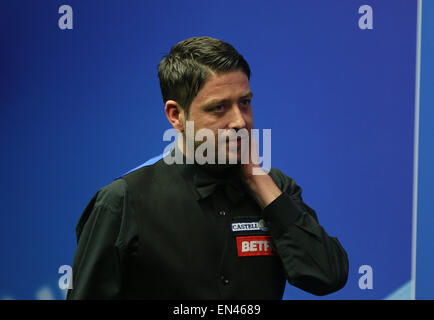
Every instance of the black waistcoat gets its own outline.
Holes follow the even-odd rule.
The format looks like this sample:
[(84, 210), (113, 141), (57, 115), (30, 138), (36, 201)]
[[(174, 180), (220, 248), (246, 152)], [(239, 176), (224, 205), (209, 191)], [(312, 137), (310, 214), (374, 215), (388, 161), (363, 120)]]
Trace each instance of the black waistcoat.
[(231, 224), (235, 222), (258, 221), (261, 217), (261, 209), (249, 195), (235, 205), (221, 204), (228, 213), (217, 221), (207, 216), (188, 184), (173, 165), (167, 165), (163, 159), (152, 165), (140, 168), (122, 177), (128, 185), (124, 209), (133, 216), (137, 224), (138, 234), (137, 252), (129, 258), (124, 275), (122, 291), (126, 298), (163, 299), (282, 299), (286, 278), (279, 255), (238, 257), (236, 236), (270, 235), (262, 231), (246, 231), (234, 233), (231, 229)]

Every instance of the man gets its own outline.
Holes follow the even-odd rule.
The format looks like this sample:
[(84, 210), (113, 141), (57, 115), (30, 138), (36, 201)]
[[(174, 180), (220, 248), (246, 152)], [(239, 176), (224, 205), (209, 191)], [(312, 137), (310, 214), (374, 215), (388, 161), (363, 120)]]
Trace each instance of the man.
[[(348, 273), (348, 261), (346, 253), (336, 238), (330, 237), (320, 225), (315, 212), (303, 202), (300, 187), (278, 169), (264, 170), (258, 166), (257, 150), (244, 162), (239, 139), (227, 141), (218, 138), (228, 138), (243, 130), (250, 133), (253, 128), (252, 95), (249, 85), (250, 69), (246, 61), (230, 44), (208, 37), (196, 37), (179, 42), (159, 64), (159, 76), (166, 115), (171, 124), (181, 135), (171, 152), (155, 163), (130, 172), (97, 192), (86, 208), (76, 228), (78, 243), (73, 266), (73, 289), (68, 291), (67, 299), (282, 299), (286, 280), (291, 284), (315, 295), (325, 295), (341, 289), (346, 284)], [(195, 153), (205, 141), (195, 141), (190, 149), (186, 132), (190, 120), (194, 125), (194, 132), (205, 129), (213, 134), (214, 149), (208, 149), (203, 153), (215, 160), (204, 164), (198, 164)], [(181, 151), (182, 163), (171, 163), (169, 158)], [(224, 153), (226, 160), (235, 158), (235, 164), (218, 162), (218, 155)]]

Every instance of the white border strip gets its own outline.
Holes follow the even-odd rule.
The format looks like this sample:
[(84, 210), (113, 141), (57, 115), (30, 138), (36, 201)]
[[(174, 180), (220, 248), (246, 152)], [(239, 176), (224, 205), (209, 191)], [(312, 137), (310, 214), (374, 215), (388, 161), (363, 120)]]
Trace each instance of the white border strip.
[(411, 273), (411, 299), (416, 300), (416, 258), (417, 236), (417, 212), (418, 190), (418, 172), (419, 150), (419, 127), (420, 105), (420, 79), (421, 71), (420, 73), (421, 61), (421, 44), (422, 22), (422, 0), (418, 0), (417, 11), (417, 30), (416, 53), (416, 66), (415, 89), (415, 98), (414, 131), (414, 141), (413, 170), (413, 196), (412, 219), (412, 250)]

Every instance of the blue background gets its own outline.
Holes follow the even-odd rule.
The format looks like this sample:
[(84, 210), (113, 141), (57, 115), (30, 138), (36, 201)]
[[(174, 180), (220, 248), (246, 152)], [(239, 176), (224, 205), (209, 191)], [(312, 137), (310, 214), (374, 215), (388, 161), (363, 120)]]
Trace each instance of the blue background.
[(434, 184), (434, 69), (434, 64), (432, 58), (434, 54), (434, 44), (432, 40), (434, 36), (434, 1), (424, 1), (422, 7), (421, 61), (420, 86), (420, 116), (419, 139), (418, 180), (418, 191), (417, 204), (418, 208), (417, 217), (416, 244), (415, 287), (415, 299), (434, 299), (433, 291), (434, 287), (434, 252), (433, 248), (434, 238), (434, 202), (433, 198)]
[[(284, 299), (382, 299), (411, 279), (411, 266), (413, 155), (417, 1), (344, 1), (338, 0), (272, 1), (1, 1), (0, 8), (1, 55), (0, 66), (0, 135), (2, 179), (0, 192), (1, 208), (1, 230), (0, 298), (31, 299), (64, 297), (58, 287), (58, 267), (65, 264), (71, 265), (76, 246), (75, 227), (84, 208), (95, 192), (121, 174), (162, 152), (167, 143), (162, 141), (163, 132), (171, 126), (165, 117), (157, 76), (157, 64), (176, 42), (193, 36), (206, 35), (222, 39), (234, 45), (250, 64), (255, 126), (260, 129), (272, 128), (272, 166), (279, 168), (302, 186), (304, 201), (316, 210), (321, 224), (329, 234), (337, 237), (348, 252), (350, 264), (348, 284), (340, 292), (324, 297), (316, 297), (288, 285)], [(373, 8), (374, 30), (360, 30), (358, 8), (366, 3)], [(60, 30), (58, 9), (63, 3), (73, 7), (73, 30)], [(358, 285), (360, 265), (370, 265), (373, 270), (373, 290), (361, 290)]]

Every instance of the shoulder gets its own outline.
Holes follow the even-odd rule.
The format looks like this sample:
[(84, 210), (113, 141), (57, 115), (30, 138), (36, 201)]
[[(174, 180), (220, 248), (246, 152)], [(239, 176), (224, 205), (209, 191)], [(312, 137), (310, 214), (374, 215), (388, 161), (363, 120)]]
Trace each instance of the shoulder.
[(77, 240), (78, 240), (88, 220), (92, 220), (106, 218), (111, 218), (115, 217), (115, 221), (119, 220), (122, 210), (127, 187), (127, 184), (121, 179), (117, 179), (98, 190), (91, 199), (82, 213), (76, 227)]
[(126, 181), (128, 185), (135, 182), (139, 180), (150, 178), (163, 174), (167, 171), (167, 167), (171, 167), (166, 165), (165, 165), (164, 161), (165, 160), (161, 159), (157, 161), (150, 164), (145, 163), (121, 176), (121, 178)]
[(96, 207), (101, 206), (108, 207), (116, 210), (122, 208), (123, 200), (127, 191), (127, 184), (125, 180), (121, 178), (119, 178), (107, 185), (98, 190), (97, 194), (96, 192), (95, 205)]
[(268, 174), (273, 180), (279, 188), (281, 191), (286, 192), (292, 195), (296, 193), (301, 192), (301, 188), (296, 184), (294, 179), (290, 177), (285, 174), (279, 169), (275, 168), (271, 168)]
[(148, 194), (155, 191), (158, 188), (165, 188), (172, 185), (173, 181), (179, 174), (179, 170), (175, 169), (175, 165), (168, 165), (162, 158), (160, 160), (152, 164), (141, 167), (126, 174), (121, 177), (126, 183), (128, 187), (128, 194), (133, 197), (139, 195)]

